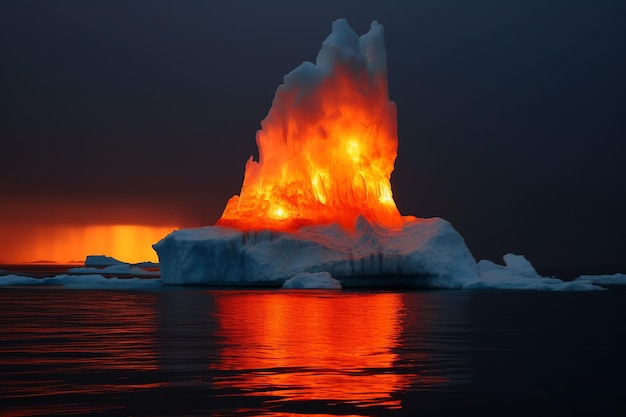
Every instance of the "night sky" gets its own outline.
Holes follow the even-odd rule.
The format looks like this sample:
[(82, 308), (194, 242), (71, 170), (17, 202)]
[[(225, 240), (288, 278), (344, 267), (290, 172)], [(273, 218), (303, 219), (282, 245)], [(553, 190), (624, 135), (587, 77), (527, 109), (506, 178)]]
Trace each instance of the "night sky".
[(306, 60), (313, 61), (334, 20), (344, 16), (358, 34), (366, 33), (373, 19), (385, 26), (391, 99), (397, 103), (399, 150), (391, 185), (400, 212), (421, 217), (441, 216), (456, 226), (476, 258), (499, 261), (506, 252), (523, 253), (539, 270), (566, 269), (595, 272), (626, 272), (626, 168), (626, 4), (622, 1), (450, 1), (446, 0), (416, 1), (8, 1), (0, 1), (0, 135), (1, 141), (0, 236), (5, 246), (45, 224), (121, 223), (191, 227), (215, 224), (230, 196), (239, 193), (246, 160), (257, 153), (255, 135), (285, 74)]

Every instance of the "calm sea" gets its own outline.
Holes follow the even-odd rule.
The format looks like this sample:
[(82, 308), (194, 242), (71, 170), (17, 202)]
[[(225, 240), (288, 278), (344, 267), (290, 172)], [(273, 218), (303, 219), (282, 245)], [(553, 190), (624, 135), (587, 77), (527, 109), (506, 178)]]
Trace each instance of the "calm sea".
[(418, 291), (413, 292), (165, 289), (157, 291), (114, 291), (70, 290), (52, 287), (0, 288), (0, 416), (98, 415), (169, 416), (314, 416), (516, 415), (589, 416), (626, 415), (626, 291), (622, 288), (594, 292)]

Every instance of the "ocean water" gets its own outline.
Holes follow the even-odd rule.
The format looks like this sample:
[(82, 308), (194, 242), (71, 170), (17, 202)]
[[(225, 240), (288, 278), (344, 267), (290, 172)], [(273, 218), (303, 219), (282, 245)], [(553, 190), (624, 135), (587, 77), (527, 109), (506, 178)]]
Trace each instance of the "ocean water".
[(340, 416), (490, 415), (626, 416), (626, 291), (622, 288), (591, 292), (463, 291), (409, 291), (214, 290), (171, 288), (153, 291), (115, 291), (71, 290), (54, 287), (17, 287), (0, 289), (0, 416), (98, 415), (143, 416)]

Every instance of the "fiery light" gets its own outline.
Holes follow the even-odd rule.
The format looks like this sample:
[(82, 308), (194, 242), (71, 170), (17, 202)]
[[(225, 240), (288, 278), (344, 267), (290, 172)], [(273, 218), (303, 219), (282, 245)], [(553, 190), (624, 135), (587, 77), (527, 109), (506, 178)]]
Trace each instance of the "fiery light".
[(283, 85), (278, 88), (271, 108), (256, 137), (260, 161), (248, 160), (241, 192), (229, 200), (218, 224), (246, 230), (251, 229), (294, 230), (302, 226), (337, 222), (350, 230), (357, 216), (363, 215), (367, 220), (389, 226), (398, 226), (404, 221), (393, 200), (390, 181), (397, 152), (396, 106), (388, 97), (386, 58), (383, 27), (374, 21), (370, 31), (359, 38), (343, 19), (334, 22), (332, 33), (325, 41), (315, 63), (306, 62), (285, 76)]
[(99, 225), (77, 226), (53, 225), (38, 225), (33, 227), (17, 226), (10, 230), (12, 236), (16, 236), (11, 243), (11, 247), (3, 247), (2, 260), (8, 263), (32, 262), (38, 260), (46, 260), (65, 263), (71, 260), (83, 261), (88, 254), (105, 254), (126, 262), (159, 261), (151, 245), (178, 227), (158, 227), (138, 225)]
[(402, 299), (399, 294), (386, 294), (342, 296), (342, 302), (326, 297), (315, 297), (299, 294), (251, 294), (225, 291), (215, 295), (220, 329), (218, 333), (226, 342), (220, 354), (220, 362), (213, 365), (216, 369), (237, 370), (239, 375), (230, 378), (224, 377), (214, 382), (219, 388), (238, 388), (246, 392), (274, 395), (288, 401), (334, 400), (352, 402), (360, 407), (379, 406), (392, 409), (401, 407), (400, 401), (391, 395), (396, 391), (406, 389), (413, 379), (420, 379), (419, 375), (395, 371), (394, 365), (398, 358), (394, 350), (401, 327)]

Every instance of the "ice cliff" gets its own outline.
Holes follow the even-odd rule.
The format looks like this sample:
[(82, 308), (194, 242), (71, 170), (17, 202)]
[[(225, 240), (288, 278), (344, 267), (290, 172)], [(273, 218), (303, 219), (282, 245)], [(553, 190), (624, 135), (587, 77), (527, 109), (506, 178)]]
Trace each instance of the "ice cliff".
[(464, 282), (476, 280), (478, 276), (477, 264), (460, 235), (447, 221), (438, 218), (422, 219), (407, 217), (402, 227), (392, 229), (371, 223), (359, 216), (354, 231), (347, 231), (337, 225), (312, 226), (303, 228), (296, 232), (246, 231), (220, 226), (213, 226), (175, 231), (153, 246), (159, 256), (162, 282), (167, 285), (265, 286), (282, 286), (285, 281), (302, 273), (327, 272), (344, 287), (375, 286), (434, 287), (461, 288)]

